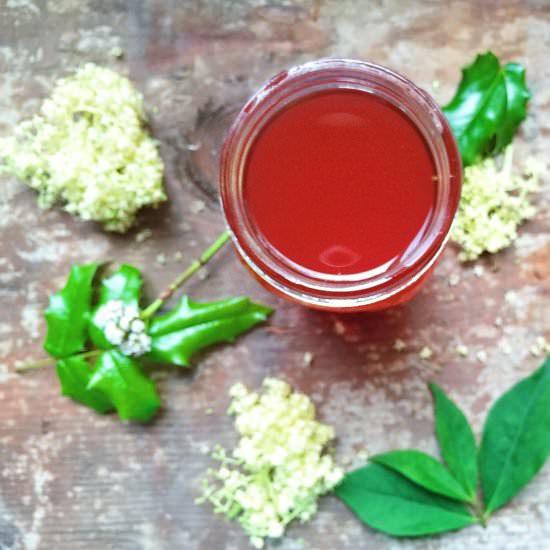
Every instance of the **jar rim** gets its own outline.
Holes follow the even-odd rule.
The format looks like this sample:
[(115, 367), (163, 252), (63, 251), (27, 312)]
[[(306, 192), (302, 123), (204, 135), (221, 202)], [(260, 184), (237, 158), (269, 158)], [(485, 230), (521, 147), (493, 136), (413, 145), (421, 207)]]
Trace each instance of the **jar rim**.
[[(220, 161), (220, 183), (222, 208), (235, 246), (245, 262), (259, 278), (283, 294), (308, 305), (342, 309), (372, 304), (404, 291), (426, 273), (435, 262), (446, 244), (459, 201), (461, 182), (461, 164), (456, 142), (444, 115), (431, 97), (407, 78), (381, 65), (352, 59), (325, 58), (298, 65), (278, 74), (263, 84), (241, 110), (227, 134)], [(362, 91), (374, 94), (388, 101), (403, 112), (421, 133), (430, 149), (437, 170), (438, 184), (437, 196), (431, 221), (423, 235), (411, 250), (407, 267), (400, 266), (377, 275), (370, 272), (337, 275), (313, 271), (293, 262), (274, 248), (254, 226), (246, 208), (243, 193), (244, 170), (250, 149), (259, 132), (284, 107), (317, 92), (342, 88)]]

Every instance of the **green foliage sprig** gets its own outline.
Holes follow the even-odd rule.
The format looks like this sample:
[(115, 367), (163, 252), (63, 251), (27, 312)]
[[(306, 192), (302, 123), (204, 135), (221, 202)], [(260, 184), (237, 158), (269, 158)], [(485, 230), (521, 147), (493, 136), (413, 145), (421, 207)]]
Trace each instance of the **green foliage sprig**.
[(462, 78), (454, 97), (443, 109), (450, 123), (458, 143), (464, 166), (469, 166), (484, 157), (500, 152), (510, 143), (520, 124), (526, 117), (526, 104), (530, 97), (525, 81), (525, 68), (519, 63), (508, 63), (503, 66), (492, 51), (477, 56), (473, 62), (462, 70)]
[[(207, 303), (195, 303), (185, 295), (176, 307), (164, 315), (154, 315), (179, 287), (213, 256), (228, 241), (229, 235), (224, 232), (216, 242), (163, 292), (160, 297), (143, 310), (139, 310), (142, 281), (141, 272), (133, 266), (123, 265), (109, 276), (97, 281), (98, 264), (73, 266), (65, 286), (61, 291), (51, 296), (45, 315), (48, 328), (44, 348), (57, 363), (57, 373), (63, 394), (101, 413), (116, 410), (121, 419), (145, 422), (153, 418), (162, 403), (153, 382), (142, 370), (141, 360), (187, 367), (193, 354), (205, 347), (218, 342), (231, 342), (238, 336), (267, 319), (271, 309), (252, 302), (246, 297), (233, 298)], [(111, 332), (103, 313), (113, 305), (121, 311), (135, 311), (135, 317), (124, 321), (111, 322)], [(41, 366), (52, 361), (48, 360), (21, 366), (20, 371)]]
[(335, 494), (346, 504), (368, 525), (392, 536), (421, 536), (459, 529), (478, 522), (484, 525), (492, 514), (516, 495), (540, 470), (550, 453), (550, 359), (549, 357), (537, 371), (518, 383), (498, 399), (489, 412), (483, 431), (481, 446), (477, 448), (472, 430), (465, 416), (437, 385), (430, 384), (435, 406), (436, 433), (444, 463), (417, 450), (401, 450), (384, 453), (371, 458), (371, 464), (347, 474), (340, 485), (336, 487)]

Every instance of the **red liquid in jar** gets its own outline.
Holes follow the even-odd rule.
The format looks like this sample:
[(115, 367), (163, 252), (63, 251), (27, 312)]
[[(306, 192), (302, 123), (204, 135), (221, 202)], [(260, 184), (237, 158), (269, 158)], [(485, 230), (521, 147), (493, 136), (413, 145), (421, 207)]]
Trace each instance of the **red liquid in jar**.
[(367, 92), (339, 89), (310, 95), (286, 107), (267, 122), (256, 138), (247, 157), (244, 178), (244, 195), (247, 208), (258, 231), (277, 251), (303, 268), (326, 274), (383, 273), (400, 262), (406, 253), (423, 234), (432, 214), (436, 197), (435, 165), (429, 148), (420, 132), (407, 115), (387, 101)]

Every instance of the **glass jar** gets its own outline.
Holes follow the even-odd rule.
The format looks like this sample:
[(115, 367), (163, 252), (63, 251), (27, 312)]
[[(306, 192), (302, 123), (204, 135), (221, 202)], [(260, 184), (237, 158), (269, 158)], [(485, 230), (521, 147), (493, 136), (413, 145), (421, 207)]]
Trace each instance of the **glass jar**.
[[(458, 149), (447, 120), (432, 98), (408, 79), (382, 66), (362, 61), (342, 59), (321, 59), (282, 72), (264, 84), (246, 104), (230, 128), (223, 147), (220, 166), (220, 180), (222, 207), (238, 255), (256, 278), (267, 288), (276, 293), (301, 304), (315, 308), (336, 311), (356, 311), (381, 309), (407, 301), (422, 287), (441, 255), (447, 241), (459, 202), (462, 177), (461, 163)], [(423, 137), (432, 155), (437, 181), (434, 206), (426, 229), (420, 238), (414, 240), (398, 263), (382, 273), (375, 270), (363, 273), (344, 274), (324, 273), (302, 268), (279, 251), (261, 234), (248, 211), (244, 190), (244, 175), (247, 158), (254, 140), (265, 125), (284, 108), (292, 108), (292, 104), (311, 94), (342, 88), (373, 94), (396, 107), (408, 117)]]

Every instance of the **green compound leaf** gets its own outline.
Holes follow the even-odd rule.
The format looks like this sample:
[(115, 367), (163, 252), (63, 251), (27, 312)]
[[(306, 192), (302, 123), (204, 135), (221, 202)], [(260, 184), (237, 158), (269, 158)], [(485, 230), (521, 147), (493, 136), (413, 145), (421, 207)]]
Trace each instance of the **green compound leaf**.
[(471, 502), (472, 498), (462, 487), (449, 471), (439, 462), (435, 458), (420, 451), (414, 450), (396, 450), (371, 457), (371, 461), (391, 469), (402, 475), (411, 481), (432, 492), (457, 500), (467, 502)]
[(97, 363), (96, 368), (88, 384), (88, 389), (99, 390), (113, 403), (121, 419), (145, 422), (149, 420), (154, 416), (161, 404), (160, 398), (152, 381), (143, 374), (139, 365), (136, 361), (114, 350), (101, 353)]
[(498, 399), (491, 409), (485, 424), (479, 456), (479, 463), (486, 515), (490, 514), (510, 500), (537, 474), (550, 454), (550, 358), (548, 357), (541, 367), (530, 376), (521, 381)]
[(491, 51), (477, 56), (473, 63), (462, 70), (462, 78), (455, 95), (448, 105), (443, 110), (450, 123), (458, 143), (464, 166), (472, 165), (481, 157), (497, 153), (510, 143), (520, 123), (526, 116), (526, 104), (530, 95), (525, 83), (525, 70), (520, 64), (510, 63), (502, 67), (497, 57)]
[(335, 494), (368, 525), (385, 533), (395, 536), (420, 536), (460, 529), (478, 521), (468, 511), (464, 505), (432, 493), (411, 482), (403, 476), (379, 464), (370, 464), (365, 467), (347, 474), (341, 484), (336, 487)]
[(477, 463), (477, 448), (473, 432), (465, 416), (455, 403), (449, 399), (443, 391), (434, 383), (430, 383), (429, 387), (433, 396), (435, 411), (436, 433), (442, 456), (452, 474), (460, 484), (468, 497), (468, 501), (475, 501), (478, 474)]
[(210, 303), (197, 303), (184, 296), (176, 308), (165, 315), (153, 318), (150, 324), (148, 332), (152, 339), (152, 348), (147, 357), (158, 362), (188, 366), (191, 356), (199, 350), (209, 345), (219, 342), (232, 342), (238, 336), (259, 323), (265, 321), (271, 312), (270, 308), (252, 302), (247, 298), (232, 298)]
[(142, 283), (142, 278), (139, 270), (131, 265), (122, 264), (119, 269), (110, 276), (102, 280), (100, 290), (99, 300), (97, 306), (94, 310), (89, 326), (89, 335), (94, 345), (101, 349), (111, 349), (112, 345), (104, 336), (103, 328), (97, 320), (97, 313), (100, 307), (112, 300), (119, 300), (128, 305), (134, 305), (138, 306)]
[(47, 334), (44, 344), (44, 349), (51, 355), (57, 358), (65, 357), (81, 351), (84, 347), (87, 338), (86, 329), (90, 315), (94, 276), (98, 267), (97, 263), (78, 266), (73, 266), (65, 287), (58, 293), (51, 295), (49, 305), (44, 314), (47, 324)]
[(94, 389), (89, 389), (88, 385), (93, 373), (92, 366), (82, 357), (75, 356), (59, 360), (56, 367), (57, 373), (62, 389), (62, 394), (93, 409), (99, 413), (105, 413), (114, 409), (113, 405), (110, 401), (101, 391)]

